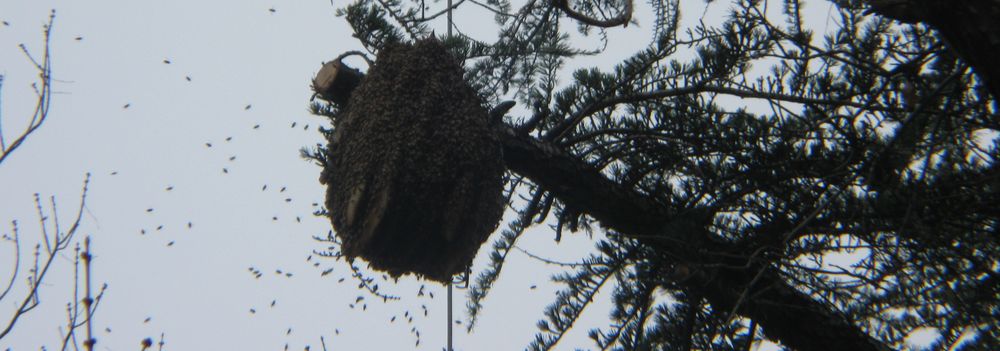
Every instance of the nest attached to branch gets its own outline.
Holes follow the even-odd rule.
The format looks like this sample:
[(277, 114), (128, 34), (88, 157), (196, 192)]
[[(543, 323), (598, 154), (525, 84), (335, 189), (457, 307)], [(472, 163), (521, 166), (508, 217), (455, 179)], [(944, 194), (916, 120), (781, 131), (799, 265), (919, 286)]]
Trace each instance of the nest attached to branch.
[(333, 133), (330, 137), (326, 165), (320, 180), (328, 186), (326, 200), (333, 226), (342, 242), (341, 252), (350, 260), (359, 257), (369, 262), (371, 267), (398, 276), (411, 273), (444, 283), (467, 268), (481, 245), (495, 229), (505, 207), (502, 194), (504, 166), (498, 136), (489, 123), (487, 113), (475, 91), (464, 81), (462, 68), (438, 41), (432, 38), (409, 44), (389, 44), (382, 50), (365, 76), (337, 61), (327, 64), (314, 81), (314, 87), (320, 96), (339, 103), (343, 109), (336, 119)]

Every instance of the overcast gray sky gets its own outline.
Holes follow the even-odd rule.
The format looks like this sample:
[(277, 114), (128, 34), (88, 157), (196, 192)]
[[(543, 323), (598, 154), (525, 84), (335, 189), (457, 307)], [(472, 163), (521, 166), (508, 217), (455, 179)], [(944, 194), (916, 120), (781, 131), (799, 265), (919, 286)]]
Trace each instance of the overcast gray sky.
[[(414, 325), (421, 333), (419, 350), (440, 350), (445, 342), (445, 288), (426, 282), (435, 299), (415, 296), (422, 283), (411, 278), (382, 287), (405, 298), (385, 305), (358, 291), (345, 264), (327, 260), (306, 262), (312, 250), (323, 248), (310, 237), (327, 233), (329, 223), (310, 215), (323, 196), (316, 167), (298, 158), (298, 148), (322, 142), (315, 130), (324, 120), (308, 114), (309, 82), (322, 62), (359, 46), (329, 1), (114, 1), (1, 0), (0, 19), (10, 24), (0, 27), (0, 72), (5, 78), (0, 96), (4, 129), (10, 135), (26, 122), (35, 103), (30, 85), (38, 75), (17, 46), (23, 42), (33, 54), (41, 55), (42, 29), (51, 8), (57, 11), (51, 44), (56, 92), (48, 122), (0, 168), (0, 231), (10, 234), (10, 220), (19, 220), (26, 249), (38, 240), (32, 193), (57, 196), (62, 219), (71, 217), (86, 171), (93, 174), (82, 234), (93, 237), (95, 282), (108, 282), (109, 289), (95, 319), (99, 350), (134, 350), (143, 338), (165, 334), (166, 350), (249, 350), (302, 349), (306, 344), (320, 350), (320, 335), (331, 349), (406, 349), (415, 346)], [(479, 327), (470, 335), (456, 328), (456, 349), (521, 349), (531, 340), (543, 307), (552, 299), (555, 287), (543, 284), (552, 270), (516, 252), (488, 301)], [(60, 259), (43, 288), (42, 305), (20, 321), (13, 334), (0, 342), (0, 347), (22, 350), (57, 347), (71, 284), (71, 252)], [(546, 229), (525, 236), (522, 246), (554, 258), (570, 260), (584, 255), (592, 245), (585, 236), (567, 237), (557, 247)], [(9, 276), (13, 245), (0, 245), (0, 276)], [(565, 349), (593, 346), (585, 336), (589, 325), (563, 345)], [(491, 22), (491, 17), (474, 11), (458, 14), (458, 23)], [(464, 321), (464, 290), (457, 290), (456, 317)], [(0, 305), (0, 316), (6, 320), (14, 300)], [(603, 321), (605, 312), (595, 308), (588, 320)], [(355, 309), (349, 308), (358, 296), (367, 296)], [(403, 316), (406, 311), (416, 315), (411, 325)], [(249, 266), (265, 273), (256, 280)], [(335, 270), (324, 278), (319, 273), (331, 267)], [(647, 38), (635, 37), (635, 45), (643, 45)], [(291, 277), (275, 274), (276, 270), (295, 274)]]
[[(381, 287), (404, 298), (385, 304), (358, 290), (345, 263), (306, 257), (323, 246), (311, 239), (330, 230), (327, 220), (310, 216), (325, 191), (317, 181), (320, 169), (298, 158), (298, 148), (323, 142), (315, 129), (325, 121), (308, 113), (309, 82), (322, 63), (347, 50), (361, 50), (343, 19), (334, 16), (335, 6), (326, 0), (133, 1), (0, 0), (0, 45), (0, 73), (5, 77), (0, 95), (3, 127), (8, 136), (26, 123), (35, 104), (31, 84), (38, 75), (17, 45), (23, 42), (33, 54), (41, 55), (42, 29), (51, 8), (57, 11), (51, 44), (56, 92), (48, 122), (0, 168), (0, 233), (10, 233), (9, 221), (18, 219), (27, 244), (37, 241), (38, 232), (32, 193), (57, 196), (62, 219), (71, 217), (86, 172), (93, 174), (82, 234), (93, 237), (95, 281), (110, 284), (95, 320), (99, 350), (134, 350), (143, 338), (165, 334), (166, 350), (246, 350), (319, 349), (322, 335), (330, 350), (382, 350), (413, 349), (417, 339), (411, 327), (421, 331), (419, 350), (440, 350), (445, 343), (445, 287), (408, 278)], [(557, 287), (544, 282), (556, 270), (515, 251), (486, 303), (478, 328), (471, 334), (464, 333), (465, 290), (457, 290), (455, 316), (463, 322), (456, 330), (456, 350), (521, 350), (533, 338), (536, 323)], [(42, 306), (28, 314), (0, 347), (23, 351), (57, 347), (72, 284), (70, 253), (61, 259), (43, 287)], [(639, 26), (613, 30), (607, 54), (574, 62), (568, 67), (611, 66), (649, 42), (644, 8), (638, 8)], [(557, 260), (573, 261), (589, 253), (592, 241), (584, 235), (566, 235), (558, 246), (543, 225), (523, 237), (519, 246)], [(581, 326), (560, 345), (561, 350), (593, 347), (586, 333), (606, 320), (607, 294), (586, 314)], [(493, 41), (492, 16), (469, 5), (455, 15), (459, 27), (481, 39)], [(13, 246), (0, 243), (0, 277), (10, 276)], [(683, 19), (696, 22), (705, 13), (703, 1), (689, 1)], [(810, 10), (823, 19), (830, 8), (824, 1)], [(9, 317), (14, 302), (2, 301), (0, 321)], [(415, 295), (422, 284), (436, 297)], [(714, 2), (710, 11), (725, 9), (727, 2)], [(596, 41), (580, 41), (581, 47), (594, 47)], [(258, 280), (249, 269), (264, 273)], [(359, 295), (366, 298), (351, 308)], [(708, 15), (706, 22), (722, 20)]]

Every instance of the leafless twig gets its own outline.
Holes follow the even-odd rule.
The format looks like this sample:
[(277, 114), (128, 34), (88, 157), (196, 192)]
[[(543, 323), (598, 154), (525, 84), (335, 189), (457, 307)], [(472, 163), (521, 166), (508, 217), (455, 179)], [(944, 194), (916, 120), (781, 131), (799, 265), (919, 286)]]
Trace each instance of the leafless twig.
[(85, 296), (83, 303), (86, 314), (85, 326), (86, 325), (87, 338), (84, 343), (85, 348), (89, 351), (92, 351), (96, 340), (93, 336), (92, 331), (92, 319), (95, 305), (94, 300), (91, 295), (91, 263), (92, 257), (90, 253), (90, 239), (88, 236), (84, 241), (84, 252), (80, 255), (84, 263), (85, 281)]
[[(0, 339), (6, 337), (13, 329), (20, 317), (37, 307), (39, 303), (39, 290), (57, 256), (74, 242), (74, 238), (82, 219), (90, 177), (88, 173), (83, 184), (79, 207), (70, 227), (65, 231), (57, 230), (49, 233), (47, 227), (57, 227), (54, 223), (57, 216), (53, 205), (51, 216), (44, 215), (43, 209), (40, 198), (36, 195), (35, 200), (36, 206), (39, 210), (39, 223), (43, 233), (41, 240), (46, 243), (44, 250), (41, 244), (36, 245), (34, 255), (34, 263), (27, 278), (27, 292), (23, 299), (19, 302), (10, 319), (0, 330)], [(17, 227), (16, 221), (14, 225), (15, 230), (13, 240), (16, 247), (15, 260), (20, 261), (21, 257), (19, 252), (20, 238)], [(3, 298), (9, 298), (8, 290), (4, 292)], [(10, 286), (18, 273), (14, 272)], [(19, 262), (14, 266), (20, 268)], [(51, 203), (55, 203), (54, 197)]]
[(13, 287), (20, 270), (21, 254), (19, 233), (17, 220), (12, 221), (13, 236), (4, 235), (4, 239), (12, 242), (15, 246), (13, 258), (14, 262), (14, 267), (11, 278), (9, 280), (7, 286), (1, 294), (0, 292), (0, 301), (3, 301)]
[(40, 128), (47, 118), (51, 99), (51, 81), (52, 83), (50, 52), (49, 47), (52, 27), (55, 15), (55, 9), (50, 14), (49, 21), (44, 27), (44, 46), (41, 58), (38, 60), (30, 54), (25, 44), (20, 45), (21, 49), (38, 71), (40, 76), (39, 81), (33, 84), (37, 97), (35, 109), (30, 121), (25, 130), (18, 135), (14, 137), (13, 141), (8, 144), (5, 139), (2, 127), (2, 123), (0, 123), (0, 165), (17, 149), (23, 144), (27, 137)]

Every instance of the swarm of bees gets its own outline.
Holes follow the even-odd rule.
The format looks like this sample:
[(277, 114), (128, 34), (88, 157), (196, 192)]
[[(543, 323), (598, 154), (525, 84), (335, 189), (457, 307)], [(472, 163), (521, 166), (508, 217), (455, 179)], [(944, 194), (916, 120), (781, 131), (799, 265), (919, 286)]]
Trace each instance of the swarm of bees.
[(328, 186), (326, 201), (333, 226), (342, 241), (342, 251), (348, 259), (363, 257), (373, 268), (385, 271), (394, 277), (413, 273), (445, 284), (469, 265), (478, 249), (496, 227), (504, 209), (502, 192), (504, 168), (501, 145), (479, 97), (463, 78), (463, 69), (437, 39), (430, 38), (410, 44), (392, 42), (381, 50), (374, 64), (353, 91), (334, 122), (334, 131), (328, 134), (327, 157), (320, 181)]

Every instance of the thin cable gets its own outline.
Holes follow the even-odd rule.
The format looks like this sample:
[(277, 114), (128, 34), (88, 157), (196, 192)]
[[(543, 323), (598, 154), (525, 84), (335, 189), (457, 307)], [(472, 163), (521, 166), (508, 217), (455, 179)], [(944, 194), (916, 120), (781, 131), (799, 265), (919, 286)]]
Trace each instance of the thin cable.
[(447, 304), (448, 302), (447, 311), (447, 316), (448, 320), (447, 325), (447, 351), (453, 351), (452, 344), (453, 337), (452, 330), (453, 326), (452, 325), (452, 282), (449, 282), (447, 286)]
[[(448, 24), (447, 35), (450, 38), (452, 35), (452, 29), (453, 25), (452, 16), (452, 1), (454, 0), (448, 0), (447, 6), (448, 6), (447, 20)], [(450, 285), (449, 283), (449, 293), (451, 290)], [(451, 351), (450, 349), (449, 347), (449, 351)], [(450, 305), (450, 300), (449, 303)]]
[[(453, 317), (452, 306), (453, 292), (452, 283), (450, 280), (448, 284), (447, 303), (448, 303), (447, 310), (447, 351), (453, 351), (452, 345), (453, 339), (453, 325), (452, 321)], [(451, 38), (453, 34), (453, 19), (452, 15), (453, 9), (453, 0), (447, 0), (447, 6), (448, 10), (447, 17), (447, 37)]]

